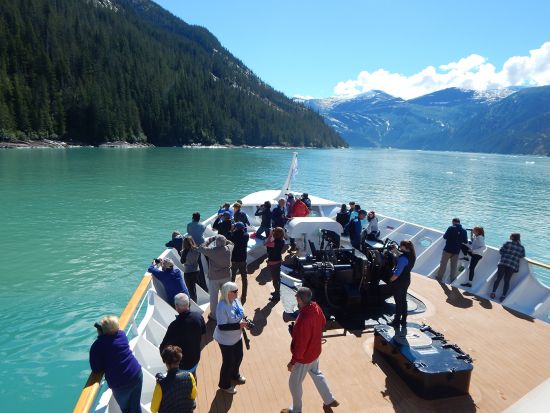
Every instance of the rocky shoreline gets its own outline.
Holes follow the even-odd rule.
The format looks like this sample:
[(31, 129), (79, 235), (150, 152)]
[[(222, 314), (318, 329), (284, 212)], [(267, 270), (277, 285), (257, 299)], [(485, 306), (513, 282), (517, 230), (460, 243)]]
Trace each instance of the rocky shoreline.
[[(54, 140), (43, 139), (45, 140), (13, 141), (0, 141), (0, 148), (10, 149), (25, 148), (71, 148), (94, 147), (95, 146), (74, 142), (52, 141)], [(116, 142), (110, 142), (102, 144), (96, 147), (105, 148), (142, 148), (155, 147), (151, 144), (137, 143), (130, 143), (122, 141), (118, 141)]]

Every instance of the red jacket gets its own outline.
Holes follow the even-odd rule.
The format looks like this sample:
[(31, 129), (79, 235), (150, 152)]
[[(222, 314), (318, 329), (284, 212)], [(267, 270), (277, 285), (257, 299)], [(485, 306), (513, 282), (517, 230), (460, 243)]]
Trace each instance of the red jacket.
[(304, 202), (299, 199), (297, 199), (294, 203), (291, 210), (291, 216), (294, 217), (305, 217), (309, 215), (310, 211)]
[(313, 302), (301, 309), (292, 331), (291, 351), (292, 355), (291, 364), (297, 363), (307, 364), (316, 360), (321, 355), (321, 343), (323, 330), (326, 323), (326, 319), (321, 309), (317, 303)]

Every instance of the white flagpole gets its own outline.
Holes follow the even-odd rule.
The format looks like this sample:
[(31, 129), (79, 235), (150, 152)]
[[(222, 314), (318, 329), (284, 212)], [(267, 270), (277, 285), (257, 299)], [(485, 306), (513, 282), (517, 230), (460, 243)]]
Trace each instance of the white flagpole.
[(285, 182), (279, 195), (279, 198), (283, 197), (288, 193), (290, 192), (291, 187), (291, 183), (295, 176), (297, 175), (298, 171), (298, 154), (297, 152), (293, 152), (293, 156), (289, 170), (288, 175)]

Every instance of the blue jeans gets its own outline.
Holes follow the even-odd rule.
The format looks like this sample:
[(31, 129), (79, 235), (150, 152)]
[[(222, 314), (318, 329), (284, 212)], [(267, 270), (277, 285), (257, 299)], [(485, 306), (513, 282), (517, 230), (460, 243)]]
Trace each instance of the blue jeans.
[(270, 227), (267, 227), (260, 225), (255, 234), (257, 239), (261, 239), (260, 240), (267, 238), (260, 234), (265, 233), (267, 237), (271, 229)]
[(125, 385), (123, 386), (112, 389), (113, 394), (122, 412), (123, 413), (141, 413), (140, 399), (141, 395), (143, 380), (143, 372), (140, 370), (138, 375)]

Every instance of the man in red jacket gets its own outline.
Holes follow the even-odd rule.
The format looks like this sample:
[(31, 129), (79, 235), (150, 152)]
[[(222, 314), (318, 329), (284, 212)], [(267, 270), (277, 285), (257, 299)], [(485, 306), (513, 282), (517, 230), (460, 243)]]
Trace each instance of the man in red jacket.
[(322, 311), (318, 304), (312, 301), (312, 293), (310, 289), (305, 287), (300, 287), (295, 295), (300, 313), (291, 331), (292, 340), (291, 345), (292, 358), (287, 367), (290, 372), (289, 385), (293, 400), (292, 408), (283, 409), (280, 413), (302, 413), (302, 384), (308, 372), (312, 378), (323, 400), (323, 410), (330, 412), (332, 407), (337, 407), (339, 404), (331, 393), (323, 373), (319, 369), (319, 357), (321, 353), (321, 339), (326, 320)]

